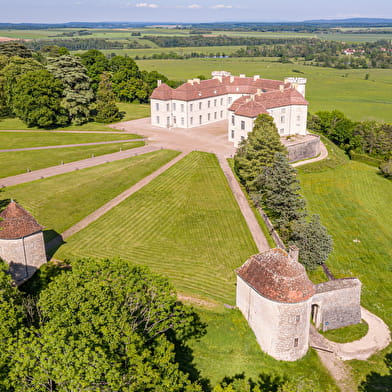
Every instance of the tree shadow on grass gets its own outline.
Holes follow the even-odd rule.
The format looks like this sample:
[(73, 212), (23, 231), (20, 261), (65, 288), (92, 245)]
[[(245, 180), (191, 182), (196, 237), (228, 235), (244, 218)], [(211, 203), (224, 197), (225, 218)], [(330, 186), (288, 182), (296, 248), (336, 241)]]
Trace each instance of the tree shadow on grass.
[(383, 391), (387, 392), (392, 390), (392, 353), (388, 353), (385, 358), (384, 361), (390, 373), (382, 376), (380, 373), (372, 372), (366, 376), (366, 380), (361, 383), (359, 387), (359, 391), (368, 392), (383, 392)]

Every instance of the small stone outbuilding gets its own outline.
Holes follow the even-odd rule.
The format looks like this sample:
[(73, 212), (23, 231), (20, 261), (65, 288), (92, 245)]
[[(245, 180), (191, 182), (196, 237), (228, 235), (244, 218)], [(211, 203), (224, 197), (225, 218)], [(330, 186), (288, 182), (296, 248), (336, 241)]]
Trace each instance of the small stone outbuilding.
[(298, 262), (298, 247), (291, 246), (289, 253), (279, 248), (271, 249), (265, 252), (251, 256), (237, 271), (237, 285), (236, 302), (238, 307), (250, 325), (262, 350), (276, 359), (288, 361), (294, 361), (304, 356), (308, 350), (310, 322), (312, 318), (317, 328), (321, 328), (325, 331), (361, 322), (360, 294), (361, 290), (361, 282), (356, 278), (349, 278), (333, 280), (315, 285), (309, 279), (303, 265)]
[(315, 293), (315, 287), (309, 279), (303, 266), (297, 260), (299, 251), (294, 247), (288, 255), (284, 250), (276, 248), (250, 257), (246, 263), (237, 270), (237, 305), (250, 325), (262, 350), (278, 360), (293, 361), (303, 357), (308, 350), (311, 304), (312, 298)]
[(0, 251), (0, 257), (10, 265), (10, 272), (16, 284), (19, 285), (31, 277), (40, 266), (46, 262), (46, 254), (43, 233), (43, 227), (39, 225), (32, 215), (31, 215), (17, 203), (13, 201), (0, 213)]

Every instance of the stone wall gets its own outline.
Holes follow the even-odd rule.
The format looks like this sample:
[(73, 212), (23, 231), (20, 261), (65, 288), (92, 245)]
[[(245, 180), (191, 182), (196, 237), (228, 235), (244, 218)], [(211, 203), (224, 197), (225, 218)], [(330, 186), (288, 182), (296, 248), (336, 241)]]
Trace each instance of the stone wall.
[(308, 349), (308, 340), (310, 321), (310, 299), (304, 302), (291, 304), (272, 301), (260, 295), (241, 278), (237, 275), (237, 305), (253, 331), (262, 350), (276, 359), (288, 361), (294, 361), (304, 356)]
[(17, 239), (8, 240), (0, 239), (0, 257), (8, 263), (10, 264), (10, 273), (17, 284), (19, 284), (31, 277), (40, 266), (46, 262), (46, 255), (42, 231), (28, 236)]
[(312, 300), (312, 316), (315, 323), (316, 327), (325, 331), (359, 323), (361, 319), (360, 297), (361, 293), (361, 282), (356, 278), (344, 278), (321, 283), (316, 285), (316, 293)]
[(303, 138), (297, 138), (293, 141), (288, 141), (282, 140), (283, 144), (285, 144), (288, 150), (288, 158), (290, 162), (293, 162), (311, 158), (318, 156), (320, 153), (320, 137), (317, 135), (312, 135), (310, 134)]

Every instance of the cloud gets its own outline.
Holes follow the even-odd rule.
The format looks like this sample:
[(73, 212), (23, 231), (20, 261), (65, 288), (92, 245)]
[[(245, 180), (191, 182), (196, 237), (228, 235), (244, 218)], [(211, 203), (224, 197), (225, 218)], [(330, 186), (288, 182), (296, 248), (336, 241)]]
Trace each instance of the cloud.
[(212, 9), (231, 9), (234, 7), (231, 5), (218, 4), (216, 5), (211, 6)]
[(201, 9), (202, 7), (201, 5), (197, 4), (192, 4), (188, 5), (177, 5), (176, 8), (181, 9)]
[(156, 4), (150, 3), (140, 3), (136, 4), (136, 7), (139, 8), (156, 8), (160, 7)]

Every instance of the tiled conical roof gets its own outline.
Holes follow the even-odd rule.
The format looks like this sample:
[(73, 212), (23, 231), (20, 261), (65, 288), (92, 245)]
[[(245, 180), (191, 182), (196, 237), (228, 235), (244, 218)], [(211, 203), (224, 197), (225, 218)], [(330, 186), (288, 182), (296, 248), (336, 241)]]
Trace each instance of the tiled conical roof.
[(44, 228), (40, 225), (39, 225), (32, 215), (31, 215), (24, 209), (18, 204), (13, 200), (0, 214), (0, 234), (0, 239), (15, 239), (27, 236), (35, 233), (40, 231)]
[(296, 303), (304, 301), (313, 296), (315, 292), (315, 288), (313, 284), (309, 279), (303, 266), (298, 262), (290, 258), (285, 251), (276, 248), (265, 252), (251, 256), (244, 265), (237, 269), (237, 274), (254, 289), (261, 295), (271, 300), (284, 303)]

